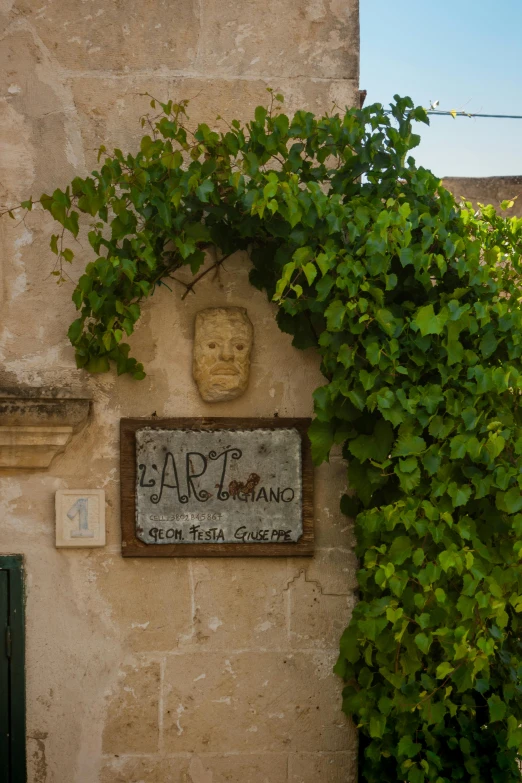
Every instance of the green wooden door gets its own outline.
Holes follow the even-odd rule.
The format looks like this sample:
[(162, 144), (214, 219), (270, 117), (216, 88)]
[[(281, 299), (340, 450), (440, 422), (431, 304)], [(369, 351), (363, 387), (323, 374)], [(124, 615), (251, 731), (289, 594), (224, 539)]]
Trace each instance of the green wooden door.
[(22, 556), (0, 556), (0, 782), (5, 783), (26, 783), (25, 719), (25, 670), (24, 649), (25, 645)]
[(9, 607), (8, 572), (0, 569), (0, 781), (10, 781), (10, 773), (9, 722), (9, 680), (8, 631), (9, 626), (8, 622), (9, 616), (8, 611)]

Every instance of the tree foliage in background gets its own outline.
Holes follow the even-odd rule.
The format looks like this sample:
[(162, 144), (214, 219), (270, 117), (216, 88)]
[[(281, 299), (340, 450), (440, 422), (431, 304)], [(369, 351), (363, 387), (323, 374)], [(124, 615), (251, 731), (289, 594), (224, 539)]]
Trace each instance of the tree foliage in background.
[[(73, 252), (64, 245), (64, 232), (78, 233), (80, 211), (94, 217), (88, 239), (95, 253), (72, 295), (80, 315), (68, 329), (78, 365), (92, 372), (107, 371), (112, 360), (120, 372), (144, 378), (143, 366), (130, 357), (125, 335), (132, 334), (144, 301), (160, 284), (183, 285), (187, 296), (201, 276), (237, 249), (248, 249), (253, 263), (251, 282), (279, 304), (277, 322), (298, 348), (317, 347), (326, 383), (314, 393), (316, 417), (309, 432), (316, 464), (326, 459), (333, 445), (341, 443), (354, 496), (343, 496), (342, 510), (357, 520), (360, 600), (342, 640), (337, 672), (345, 679), (344, 708), (360, 729), (360, 774), (363, 782), (508, 783), (521, 780), (518, 761), (522, 747), (521, 675), (522, 543), (521, 283), (522, 219), (502, 219), (491, 206), (475, 213), (470, 203), (460, 207), (429, 171), (417, 167), (408, 152), (420, 142), (411, 124), (428, 121), (424, 110), (397, 96), (389, 116), (379, 105), (320, 118), (301, 110), (291, 119), (281, 112), (282, 97), (272, 95), (271, 109), (259, 107), (246, 127), (234, 120), (224, 135), (200, 124), (194, 135), (187, 129), (186, 104), (161, 103), (161, 116), (142, 120), (151, 126), (136, 155), (101, 150), (102, 168), (39, 200), (64, 229), (50, 243), (60, 263), (72, 261)], [(193, 271), (191, 283), (180, 281), (175, 273), (185, 265)], [(200, 270), (208, 248), (216, 248), (215, 263)]]

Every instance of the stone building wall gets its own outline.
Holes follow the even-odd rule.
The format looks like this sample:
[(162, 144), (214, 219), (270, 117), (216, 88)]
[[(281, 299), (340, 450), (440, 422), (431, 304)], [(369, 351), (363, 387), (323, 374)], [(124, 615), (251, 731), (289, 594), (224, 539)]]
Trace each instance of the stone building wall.
[(491, 204), (501, 212), (499, 206), (503, 201), (515, 199), (514, 207), (502, 214), (509, 216), (522, 216), (522, 176), (501, 176), (499, 177), (478, 177), (474, 178), (456, 177), (445, 177), (443, 183), (456, 197), (471, 201), (475, 204), (480, 203), (487, 205)]
[[(132, 344), (136, 356), (146, 364), (147, 378), (139, 382), (110, 373), (94, 377), (76, 369), (66, 330), (75, 315), (71, 284), (55, 285), (48, 239), (55, 229), (49, 217), (37, 209), (22, 222), (0, 220), (0, 386), (20, 389), (33, 387), (93, 398), (92, 412), (86, 426), (46, 471), (0, 471), (0, 553), (24, 554), (27, 604), (27, 725), (30, 783), (348, 783), (355, 780), (355, 731), (340, 711), (341, 683), (331, 674), (339, 639), (354, 601), (355, 567), (350, 526), (337, 510), (347, 471), (339, 458), (316, 470), (316, 553), (314, 559), (121, 559), (119, 511), (119, 419), (131, 416), (309, 416), (312, 390), (322, 382), (316, 355), (295, 350), (274, 323), (274, 307), (248, 285), (248, 258), (238, 253), (215, 280), (209, 274), (183, 303), (179, 291), (162, 288), (146, 306)], [(258, 103), (266, 103), (267, 85), (284, 94), (288, 111), (303, 107), (318, 112), (358, 102), (358, 12), (356, 0), (235, 0), (0, 0), (0, 204), (12, 204), (63, 185), (94, 167), (99, 144), (134, 149), (142, 133), (138, 117), (149, 109), (145, 91), (164, 99), (190, 97), (192, 122), (248, 117)], [(192, 329), (196, 311), (212, 305), (245, 305), (256, 330), (250, 388), (237, 402), (203, 404), (191, 377)], [(54, 492), (66, 488), (103, 488), (107, 499), (107, 545), (103, 549), (57, 550), (54, 545)], [(83, 232), (70, 275), (76, 280), (91, 255)]]

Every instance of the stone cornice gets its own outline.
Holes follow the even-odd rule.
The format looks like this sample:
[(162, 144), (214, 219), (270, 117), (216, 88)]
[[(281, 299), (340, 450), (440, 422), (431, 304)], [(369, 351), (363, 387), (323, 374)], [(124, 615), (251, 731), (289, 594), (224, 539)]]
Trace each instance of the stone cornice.
[(83, 397), (73, 397), (59, 390), (51, 390), (35, 388), (23, 388), (17, 389), (0, 387), (0, 470), (35, 469), (47, 469), (55, 456), (66, 448), (74, 433), (80, 430), (87, 420), (91, 405), (91, 399)]

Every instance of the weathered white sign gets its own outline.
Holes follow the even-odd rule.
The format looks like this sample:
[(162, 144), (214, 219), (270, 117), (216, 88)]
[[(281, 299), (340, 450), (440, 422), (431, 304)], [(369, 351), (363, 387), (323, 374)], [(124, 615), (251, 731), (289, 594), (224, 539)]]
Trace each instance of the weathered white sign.
[(55, 497), (56, 519), (56, 547), (99, 547), (105, 545), (105, 494), (103, 490), (92, 489), (80, 490), (57, 490)]
[(165, 429), (145, 427), (136, 431), (136, 537), (146, 544), (201, 544), (290, 543), (299, 541), (303, 532), (302, 443), (301, 434), (295, 428), (202, 431), (191, 429)]

